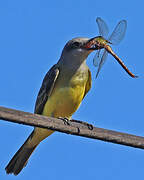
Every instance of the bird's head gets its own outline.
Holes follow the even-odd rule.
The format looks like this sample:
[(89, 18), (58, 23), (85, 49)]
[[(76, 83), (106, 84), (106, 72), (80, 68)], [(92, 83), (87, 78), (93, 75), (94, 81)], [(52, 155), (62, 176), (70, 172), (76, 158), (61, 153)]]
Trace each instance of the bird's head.
[(95, 50), (99, 49), (97, 47), (97, 41), (96, 43), (95, 38), (90, 38), (92, 39), (86, 38), (75, 38), (71, 40), (66, 43), (62, 52), (61, 59), (60, 57), (61, 62), (62, 62), (69, 65), (70, 64), (80, 64), (84, 61), (85, 61), (89, 54)]

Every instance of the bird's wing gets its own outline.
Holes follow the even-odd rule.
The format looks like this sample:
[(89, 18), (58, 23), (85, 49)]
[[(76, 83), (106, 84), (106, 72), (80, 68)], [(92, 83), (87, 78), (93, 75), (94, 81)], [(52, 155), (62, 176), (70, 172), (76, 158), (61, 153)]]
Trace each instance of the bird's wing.
[(85, 96), (91, 88), (92, 81), (91, 78), (91, 73), (89, 69), (88, 70), (88, 78), (85, 89), (84, 97), (82, 98), (86, 97)]
[(53, 90), (54, 86), (59, 74), (59, 67), (58, 69), (57, 65), (54, 65), (47, 73), (44, 78), (43, 83), (42, 81), (42, 85), (39, 91), (36, 102), (35, 107), (34, 113), (38, 114), (42, 114), (45, 104), (50, 96)]

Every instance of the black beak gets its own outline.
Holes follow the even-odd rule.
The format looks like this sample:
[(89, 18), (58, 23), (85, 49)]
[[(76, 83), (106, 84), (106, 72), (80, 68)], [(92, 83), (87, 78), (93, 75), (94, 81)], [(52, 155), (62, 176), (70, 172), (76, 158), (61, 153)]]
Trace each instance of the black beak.
[(90, 39), (85, 43), (87, 44), (84, 44), (83, 48), (87, 49), (88, 50), (98, 50), (99, 48), (97, 44), (97, 40), (96, 42), (97, 37), (95, 37)]

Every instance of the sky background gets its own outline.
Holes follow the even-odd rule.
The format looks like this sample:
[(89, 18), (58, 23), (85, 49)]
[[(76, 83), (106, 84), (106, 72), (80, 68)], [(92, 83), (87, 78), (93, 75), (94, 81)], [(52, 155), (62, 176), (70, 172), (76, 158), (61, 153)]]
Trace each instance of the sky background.
[[(33, 112), (36, 98), (43, 78), (45, 74), (53, 64), (57, 62), (61, 54), (62, 49), (67, 41), (75, 37), (93, 37), (98, 35), (98, 28), (95, 21), (97, 16), (103, 18), (107, 23), (111, 32), (120, 20), (126, 19), (128, 23), (126, 35), (123, 41), (117, 46), (113, 46), (113, 49), (123, 60), (132, 72), (140, 77), (136, 80), (128, 76), (110, 54), (107, 61), (103, 67), (97, 79), (95, 79), (96, 69), (93, 65), (94, 52), (88, 57), (87, 62), (91, 70), (93, 82), (91, 90), (85, 98), (78, 111), (74, 114), (73, 118), (89, 122), (98, 127), (144, 136), (144, 111), (143, 107), (144, 95), (144, 52), (144, 13), (144, 2), (139, 0), (135, 1), (127, 1), (123, 0), (119, 1), (113, 0), (105, 1), (91, 0), (63, 0), (59, 1), (35, 0), (0, 0), (0, 106), (3, 106), (29, 112)], [(57, 132), (42, 142), (30, 159), (26, 168), (16, 177), (12, 175), (6, 175), (4, 168), (15, 153), (23, 143), (32, 130), (32, 127), (21, 125), (3, 121), (0, 121), (0, 135), (1, 139), (0, 148), (0, 179), (4, 180), (15, 179), (21, 180), (30, 179), (50, 179), (54, 180), (59, 179), (66, 180), (81, 179), (85, 180), (90, 179), (96, 179), (103, 180), (108, 179), (113, 180), (132, 179), (130, 180), (143, 179), (144, 165), (144, 151), (141, 150), (105, 142), (59, 133)]]

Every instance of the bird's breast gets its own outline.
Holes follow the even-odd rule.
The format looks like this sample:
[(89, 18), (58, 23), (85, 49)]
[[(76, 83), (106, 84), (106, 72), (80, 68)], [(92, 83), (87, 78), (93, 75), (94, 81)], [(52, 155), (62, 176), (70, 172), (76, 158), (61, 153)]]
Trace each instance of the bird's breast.
[(61, 82), (58, 83), (54, 89), (54, 91), (51, 96), (48, 100), (44, 108), (43, 114), (48, 116), (59, 117), (65, 117), (70, 118), (72, 115), (78, 108), (84, 96), (86, 83), (87, 82), (87, 78), (81, 74), (73, 76), (70, 81), (64, 82), (61, 78)]

